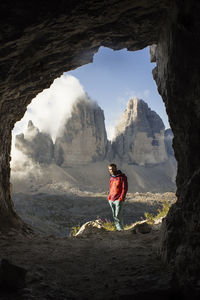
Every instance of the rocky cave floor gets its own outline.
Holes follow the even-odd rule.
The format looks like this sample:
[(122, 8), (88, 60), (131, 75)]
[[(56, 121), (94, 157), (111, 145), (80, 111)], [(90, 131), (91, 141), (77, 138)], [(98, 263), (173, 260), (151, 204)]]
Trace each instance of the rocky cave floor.
[[(158, 254), (159, 240), (159, 230), (157, 229), (145, 234), (139, 233), (134, 233), (130, 230), (119, 232), (102, 232), (84, 236), (60, 238), (53, 236), (42, 237), (37, 234), (32, 234), (25, 236), (14, 231), (10, 232), (8, 236), (0, 235), (0, 259), (6, 259), (10, 262), (27, 270), (26, 277), (26, 287), (22, 288), (17, 291), (11, 291), (8, 287), (1, 290), (0, 299), (7, 300), (13, 299), (17, 300), (30, 299), (41, 300), (56, 299), (105, 299), (144, 299), (142, 298), (155, 299), (177, 299), (176, 294), (172, 288), (172, 272), (167, 266), (163, 264)], [(10, 284), (14, 284), (18, 280), (14, 275), (9, 278)]]

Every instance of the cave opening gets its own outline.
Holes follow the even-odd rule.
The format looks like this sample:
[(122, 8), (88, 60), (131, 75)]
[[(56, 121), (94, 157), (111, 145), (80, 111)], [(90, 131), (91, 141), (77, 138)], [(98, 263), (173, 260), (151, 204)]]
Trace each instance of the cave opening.
[(171, 204), (175, 202), (175, 187), (176, 165), (172, 145), (173, 136), (171, 130), (167, 128), (169, 125), (163, 102), (158, 94), (156, 86), (152, 76), (152, 70), (155, 64), (150, 62), (150, 52), (148, 47), (135, 52), (125, 50), (115, 51), (108, 48), (101, 47), (91, 63), (64, 74), (55, 80), (51, 87), (38, 94), (27, 108), (25, 115), (16, 125), (13, 132), (11, 171), (12, 195), (16, 210), (26, 223), (30, 224), (43, 234), (53, 234), (64, 236), (70, 232), (70, 228), (95, 219), (112, 220), (106, 199), (109, 187), (109, 176), (107, 168), (108, 164), (114, 161), (121, 170), (128, 176), (129, 188), (124, 216), (126, 226), (145, 218), (145, 214), (150, 215), (162, 207), (165, 200)]
[(177, 282), (183, 288), (188, 287), (189, 300), (191, 288), (195, 288), (199, 291), (200, 248), (199, 243), (200, 236), (199, 232), (200, 192), (199, 194), (200, 168), (199, 144), (200, 128), (199, 100), (200, 96), (199, 79), (200, 61), (199, 56), (200, 48), (199, 17), (200, 7), (198, 1), (160, 1), (156, 0), (146, 1), (118, 1), (110, 0), (105, 3), (104, 1), (78, 1), (66, 3), (62, 1), (58, 6), (49, 5), (48, 1), (44, 1), (42, 6), (24, 1), (12, 5), (9, 1), (2, 5), (1, 16), (1, 68), (1, 114), (0, 175), (0, 192), (1, 230), (7, 232), (13, 227), (20, 231), (25, 229), (24, 224), (14, 211), (10, 191), (10, 166), (11, 132), (16, 122), (22, 118), (27, 106), (36, 95), (52, 84), (52, 80), (60, 76), (67, 70), (71, 70), (92, 61), (93, 56), (101, 45), (117, 50), (126, 48), (132, 51), (139, 50), (149, 45), (157, 44), (155, 57), (156, 67), (153, 71), (153, 76), (166, 107), (174, 137), (173, 145), (178, 167), (176, 180), (178, 201), (172, 207), (163, 225), (161, 249), (160, 253), (165, 261), (174, 265)]

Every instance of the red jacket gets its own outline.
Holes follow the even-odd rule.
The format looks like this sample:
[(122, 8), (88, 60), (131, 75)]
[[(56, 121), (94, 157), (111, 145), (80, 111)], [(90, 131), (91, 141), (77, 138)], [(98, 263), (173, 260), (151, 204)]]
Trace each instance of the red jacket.
[(110, 181), (109, 193), (108, 200), (109, 200), (116, 201), (114, 200), (124, 201), (125, 199), (126, 194), (128, 190), (128, 184), (126, 175), (121, 173), (121, 171), (118, 171), (118, 173), (115, 177), (111, 176)]

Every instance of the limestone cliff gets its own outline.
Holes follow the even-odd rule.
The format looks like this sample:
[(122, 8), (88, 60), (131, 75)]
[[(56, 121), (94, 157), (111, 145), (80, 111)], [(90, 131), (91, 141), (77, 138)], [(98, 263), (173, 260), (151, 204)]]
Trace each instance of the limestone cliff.
[(104, 120), (104, 115), (103, 110), (96, 104), (98, 103), (92, 101), (87, 97), (77, 100), (73, 106), (72, 111), (71, 117), (66, 120), (64, 127), (61, 134), (56, 138), (55, 145), (55, 160), (58, 165), (78, 164), (82, 164), (94, 161), (104, 160), (106, 153), (108, 144)]
[(115, 129), (116, 135), (112, 143), (107, 140), (107, 136), (105, 128), (104, 115), (103, 110), (95, 103), (86, 96), (77, 100), (72, 107), (71, 117), (67, 118), (57, 137), (54, 146), (50, 136), (45, 133), (41, 132), (33, 125), (32, 121), (29, 121), (27, 132), (16, 136), (16, 147), (33, 160), (40, 163), (45, 163), (49, 164), (54, 162), (58, 165), (63, 166), (82, 164), (97, 161), (118, 159), (122, 162), (145, 166), (148, 164), (159, 164), (174, 156), (172, 145), (172, 141), (173, 135), (171, 129), (164, 131), (164, 125), (161, 119), (155, 112), (151, 110), (145, 102), (136, 98), (129, 100), (127, 107)]
[(165, 148), (164, 135), (164, 125), (161, 119), (156, 112), (152, 111), (144, 101), (134, 98), (129, 100), (127, 107), (115, 129), (115, 137), (112, 144), (114, 153), (123, 161), (129, 163), (134, 163), (139, 165), (152, 164), (156, 164), (164, 162), (167, 158), (167, 153)]
[[(60, 192), (62, 184), (64, 189), (72, 187), (94, 191), (107, 191), (108, 185), (108, 179), (105, 178), (108, 163), (114, 161), (120, 169), (124, 170), (129, 179), (129, 191), (134, 192), (163, 192), (175, 190), (176, 163), (171, 144), (173, 136), (171, 130), (164, 131), (164, 126), (162, 121), (158, 115), (150, 110), (144, 101), (136, 99), (131, 99), (128, 103), (127, 108), (122, 117), (116, 129), (117, 136), (113, 144), (108, 140), (105, 129), (104, 116), (102, 109), (96, 103), (92, 101), (87, 96), (76, 100), (72, 108), (71, 116), (66, 119), (61, 128), (54, 145), (50, 137), (46, 134), (41, 132), (29, 121), (27, 132), (16, 137), (16, 147), (33, 160), (29, 163), (39, 162), (40, 164), (29, 170), (27, 161), (25, 162), (27, 167), (22, 185), (22, 174), (18, 180), (19, 165), (21, 167), (22, 163), (17, 165), (12, 173), (12, 182), (15, 190), (24, 191), (26, 186), (26, 192), (34, 190), (50, 192), (51, 189)], [(39, 173), (35, 168), (39, 168)], [(35, 176), (36, 173), (41, 175)], [(131, 153), (130, 149), (134, 149)]]
[(48, 164), (52, 162), (53, 158), (53, 153), (54, 147), (53, 142), (50, 136), (47, 134), (39, 131), (39, 129), (35, 127), (31, 120), (29, 121), (27, 130), (25, 134), (22, 133), (18, 135), (16, 135), (15, 147), (26, 155), (34, 161), (36, 162)]

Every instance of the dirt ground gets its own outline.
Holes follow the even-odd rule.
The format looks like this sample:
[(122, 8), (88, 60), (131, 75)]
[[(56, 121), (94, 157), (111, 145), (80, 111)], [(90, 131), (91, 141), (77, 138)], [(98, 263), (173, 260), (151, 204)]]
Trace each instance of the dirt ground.
[(31, 299), (40, 300), (62, 300), (72, 299), (76, 300), (101, 299), (152, 299), (171, 299), (173, 293), (171, 288), (172, 274), (171, 270), (161, 261), (158, 250), (159, 246), (159, 230), (154, 230), (147, 234), (143, 234), (139, 233), (135, 234), (131, 231), (115, 232), (108, 232), (86, 236), (60, 238), (53, 236), (42, 237), (38, 235), (33, 234), (26, 237), (12, 232), (7, 237), (0, 235), (0, 259), (7, 259), (14, 264), (27, 269), (26, 282), (26, 287), (16, 292), (9, 292), (8, 289), (0, 292), (0, 299), (5, 300), (27, 300)]
[[(47, 235), (55, 235), (59, 237), (64, 237), (70, 233), (71, 227), (84, 224), (89, 221), (99, 219), (108, 220), (112, 221), (112, 215), (110, 207), (107, 200), (108, 193), (99, 193), (85, 192), (76, 190), (73, 194), (30, 194), (13, 194), (13, 200), (16, 211), (23, 221), (31, 226), (35, 231), (44, 236)], [(165, 200), (170, 205), (176, 202), (176, 197), (174, 193), (169, 192), (167, 193), (128, 193), (127, 198), (125, 202), (123, 215), (124, 217), (124, 224), (129, 225), (137, 221), (140, 221), (145, 218), (145, 212), (156, 215), (158, 213), (157, 209), (162, 209)]]

